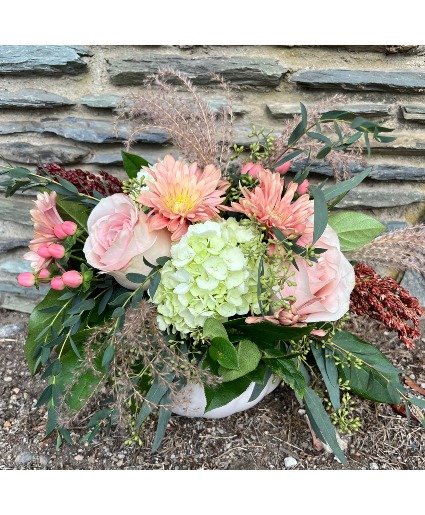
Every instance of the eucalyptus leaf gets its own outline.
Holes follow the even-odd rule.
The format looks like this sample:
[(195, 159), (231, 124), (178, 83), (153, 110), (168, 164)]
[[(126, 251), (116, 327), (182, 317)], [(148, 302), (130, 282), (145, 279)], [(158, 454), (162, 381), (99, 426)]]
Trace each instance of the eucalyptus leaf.
[(140, 171), (142, 166), (149, 166), (149, 163), (143, 158), (137, 155), (126, 152), (122, 150), (121, 154), (123, 161), (123, 167), (127, 174), (129, 178), (133, 179), (137, 177), (138, 172)]

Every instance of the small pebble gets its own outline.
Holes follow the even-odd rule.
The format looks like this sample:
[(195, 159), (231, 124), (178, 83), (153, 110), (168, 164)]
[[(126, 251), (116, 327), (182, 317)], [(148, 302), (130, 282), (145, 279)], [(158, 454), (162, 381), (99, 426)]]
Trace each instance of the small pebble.
[(116, 463), (117, 467), (121, 467), (123, 466), (123, 462), (124, 461), (120, 460)]
[(18, 388), (14, 388), (12, 391), (16, 394), (18, 394), (20, 391), (20, 389)]
[(297, 464), (297, 460), (294, 458), (289, 456), (284, 459), (284, 462), (285, 468), (291, 468), (296, 466)]
[(378, 467), (377, 463), (373, 462), (369, 464), (370, 471), (371, 470), (379, 470), (379, 465)]
[(409, 379), (415, 380), (416, 378), (415, 374), (411, 373), (409, 377), (411, 378)]
[(8, 376), (7, 375), (4, 379), (5, 382), (10, 382), (12, 381), (12, 377)]
[(125, 458), (125, 454), (121, 453), (120, 453), (117, 455), (118, 459), (123, 459)]
[(75, 457), (74, 455), (74, 460), (79, 461), (81, 461), (85, 458), (81, 455), (76, 455)]
[(41, 466), (46, 467), (48, 463), (49, 459), (50, 458), (44, 455), (40, 455), (39, 457), (39, 461)]
[(33, 460), (33, 455), (32, 453), (28, 451), (25, 451), (21, 453), (16, 457), (15, 462), (18, 465), (25, 465), (29, 463)]
[(298, 413), (301, 417), (302, 416), (306, 414), (306, 411), (305, 410), (300, 408), (298, 411)]
[(425, 389), (425, 383), (421, 383), (420, 387), (421, 385), (421, 388)]
[(15, 336), (22, 328), (23, 330), (23, 325), (11, 324), (6, 324), (1, 326), (0, 327), (0, 338), (9, 338)]

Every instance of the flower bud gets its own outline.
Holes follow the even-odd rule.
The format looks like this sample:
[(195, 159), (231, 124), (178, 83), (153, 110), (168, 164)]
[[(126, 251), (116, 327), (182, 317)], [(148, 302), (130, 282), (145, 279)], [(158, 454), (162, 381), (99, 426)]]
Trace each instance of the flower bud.
[(296, 191), (298, 194), (302, 195), (308, 192), (309, 182), (306, 178), (298, 187)]
[(46, 279), (50, 277), (50, 273), (49, 270), (45, 268), (46, 269), (43, 269), (39, 272), (38, 277), (40, 279)]
[(73, 235), (76, 233), (77, 229), (77, 224), (71, 221), (66, 221), (62, 224), (62, 228), (63, 230), (68, 236)]
[(60, 259), (64, 257), (65, 253), (65, 249), (62, 245), (58, 244), (52, 244), (48, 246), (49, 256), (50, 256), (56, 259)]
[(291, 164), (291, 162), (290, 161), (286, 162), (277, 168), (274, 170), (282, 175), (286, 174), (290, 168)]
[(57, 238), (62, 240), (64, 239), (68, 236), (66, 232), (65, 232), (63, 228), (63, 224), (59, 224), (55, 226), (54, 225), (53, 231), (55, 235)]
[(62, 280), (65, 285), (71, 288), (75, 288), (79, 287), (82, 283), (83, 282), (83, 278), (81, 274), (77, 271), (73, 270), (65, 272), (62, 276)]
[(65, 285), (61, 277), (54, 277), (51, 281), (51, 288), (55, 290), (63, 290), (65, 287)]
[(17, 280), (20, 285), (26, 287), (32, 287), (35, 283), (35, 277), (33, 273), (29, 272), (25, 272), (18, 275)]
[(48, 247), (49, 246), (43, 245), (37, 250), (37, 254), (41, 257), (46, 259), (51, 257)]

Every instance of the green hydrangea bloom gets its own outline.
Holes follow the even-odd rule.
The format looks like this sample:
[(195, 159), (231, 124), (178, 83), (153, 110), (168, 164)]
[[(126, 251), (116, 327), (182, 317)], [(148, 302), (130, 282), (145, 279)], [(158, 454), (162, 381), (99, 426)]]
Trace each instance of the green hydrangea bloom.
[(206, 320), (212, 316), (223, 322), (235, 314), (242, 315), (260, 312), (257, 295), (258, 266), (260, 257), (264, 251), (261, 232), (253, 226), (239, 223), (233, 217), (221, 222), (209, 221), (192, 225), (180, 241), (172, 246), (170, 259), (161, 270), (161, 280), (153, 299), (158, 311), (158, 323), (161, 330), (172, 329), (186, 334), (203, 327)]

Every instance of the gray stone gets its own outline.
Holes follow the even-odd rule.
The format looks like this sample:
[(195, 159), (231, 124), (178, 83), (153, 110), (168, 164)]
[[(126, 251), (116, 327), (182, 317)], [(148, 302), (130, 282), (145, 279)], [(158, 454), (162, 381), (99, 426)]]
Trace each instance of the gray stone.
[(337, 206), (337, 208), (392, 208), (398, 206), (404, 206), (420, 202), (425, 202), (425, 191), (412, 189), (411, 187), (399, 185), (397, 187), (378, 184), (374, 183), (366, 186), (362, 184), (349, 192)]
[(149, 76), (165, 68), (172, 68), (181, 72), (189, 78), (195, 85), (211, 85), (215, 83), (210, 75), (218, 72), (226, 81), (243, 86), (277, 87), (281, 79), (289, 70), (278, 60), (269, 58), (247, 57), (231, 57), (225, 56), (221, 57), (182, 57), (174, 55), (139, 54), (111, 60), (109, 71), (111, 82), (117, 85), (142, 85)]
[[(228, 104), (227, 100), (223, 99), (216, 99), (212, 100), (208, 100), (207, 102), (214, 113), (222, 113), (223, 109), (228, 108)], [(249, 113), (250, 111), (247, 106), (243, 106), (238, 104), (232, 104), (233, 115), (240, 116)]]
[(17, 195), (10, 198), (5, 198), (3, 192), (0, 192), (0, 221), (9, 221), (32, 227), (33, 225), (29, 211), (33, 208), (33, 204), (30, 199), (23, 198), (22, 196)]
[[(3, 122), (0, 126), (0, 134), (7, 134), (31, 132), (42, 133), (52, 133), (65, 138), (88, 143), (110, 143), (121, 142), (129, 137), (131, 130), (127, 125), (121, 124), (115, 125), (113, 121), (97, 119), (86, 119), (74, 117), (67, 117), (63, 119), (51, 118), (42, 119), (40, 122), (34, 121)], [(170, 139), (165, 132), (158, 129), (147, 129), (135, 136), (133, 141), (144, 143), (164, 144)]]
[(400, 284), (409, 291), (412, 296), (417, 297), (421, 306), (425, 308), (425, 277), (421, 272), (413, 270), (409, 270), (405, 272)]
[(35, 145), (24, 142), (17, 142), (15, 143), (8, 143), (0, 144), (0, 155), (7, 159), (12, 163), (33, 164), (38, 164), (40, 159), (44, 163), (55, 163), (62, 164), (79, 163), (91, 152), (87, 149), (76, 146), (57, 144), (50, 144), (45, 146)]
[(106, 95), (101, 95), (87, 96), (80, 99), (80, 103), (89, 107), (95, 108), (106, 109), (115, 109), (121, 100), (122, 98), (121, 96), (112, 94), (104, 94)]
[(3, 90), (0, 91), (0, 108), (5, 109), (17, 109), (40, 108), (52, 108), (75, 105), (76, 103), (65, 97), (48, 92), (44, 90), (36, 89), (23, 89), (15, 92), (11, 92)]
[(10, 338), (15, 336), (23, 329), (24, 325), (22, 324), (7, 324), (3, 325), (0, 325), (0, 338)]
[(401, 221), (388, 221), (386, 222), (381, 222), (385, 225), (386, 225), (388, 232), (391, 232), (397, 230), (406, 228), (409, 225), (405, 222)]
[[(391, 113), (391, 105), (385, 104), (380, 104), (348, 104), (334, 107), (337, 110), (345, 110), (354, 113), (354, 114), (369, 117), (378, 117), (389, 116)], [(266, 106), (272, 116), (277, 119), (286, 119), (291, 118), (295, 115), (300, 114), (300, 105), (298, 104), (268, 103)], [(306, 103), (306, 108), (309, 109), (310, 105)]]
[(68, 46), (50, 45), (4, 45), (0, 47), (0, 75), (61, 75), (66, 74), (73, 75), (80, 74), (86, 71), (87, 65), (80, 57), (77, 51), (73, 48)]
[(401, 107), (403, 116), (405, 120), (413, 121), (417, 123), (425, 123), (425, 106), (415, 105), (405, 105)]
[[(383, 165), (378, 164), (374, 164), (369, 176), (369, 178), (380, 181), (392, 181), (396, 180), (407, 181), (425, 181), (425, 167), (420, 167), (397, 165), (391, 165), (387, 164)], [(334, 172), (330, 166), (321, 162), (317, 162), (311, 164), (311, 172), (329, 176), (333, 176)], [(349, 171), (354, 175), (364, 170), (365, 166), (356, 164), (348, 167)], [(290, 167), (294, 171), (298, 171), (302, 166), (302, 162), (296, 162)]]
[(289, 456), (285, 458), (284, 461), (285, 468), (292, 468), (296, 466), (298, 462), (297, 461), (296, 459), (290, 456)]
[(8, 250), (10, 250), (21, 247), (25, 247), (28, 246), (30, 240), (24, 240), (20, 239), (12, 240), (5, 240), (1, 239), (0, 242), (0, 252), (4, 252)]
[[(86, 164), (107, 165), (117, 165), (122, 166), (122, 157), (120, 152), (96, 152), (89, 160), (85, 161)], [(165, 155), (170, 153), (175, 154), (171, 148), (167, 147), (163, 149), (161, 147), (156, 151), (152, 150), (144, 151), (146, 150), (132, 149), (131, 148), (130, 153), (136, 154), (144, 158), (150, 163), (156, 163), (158, 159), (162, 159)]]
[(25, 451), (21, 453), (15, 458), (15, 464), (18, 465), (26, 465), (32, 462), (34, 457), (32, 453), (28, 451)]
[(425, 91), (425, 72), (409, 70), (356, 70), (334, 69), (325, 69), (323, 70), (305, 70), (295, 73), (291, 78), (291, 80), (301, 86), (309, 88), (318, 88), (322, 89), (333, 88), (360, 91), (382, 91), (413, 92), (420, 93)]

